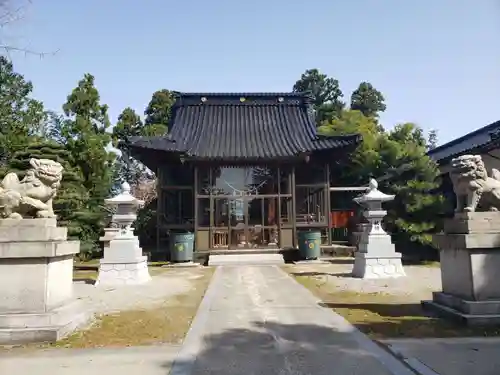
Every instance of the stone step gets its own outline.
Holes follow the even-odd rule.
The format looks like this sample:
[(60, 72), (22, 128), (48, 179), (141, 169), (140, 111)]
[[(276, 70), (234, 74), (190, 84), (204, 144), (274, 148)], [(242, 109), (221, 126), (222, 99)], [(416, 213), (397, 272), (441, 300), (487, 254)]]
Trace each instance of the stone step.
[(208, 251), (210, 255), (232, 255), (253, 254), (278, 254), (284, 251), (283, 249), (279, 248), (239, 248), (235, 249), (213, 249)]
[(208, 266), (228, 266), (233, 265), (237, 266), (242, 265), (283, 265), (285, 262), (282, 254), (273, 254), (264, 253), (260, 254), (240, 254), (218, 255), (209, 255)]
[(79, 300), (74, 300), (62, 306), (44, 313), (0, 314), (0, 345), (13, 345), (24, 344), (32, 342), (54, 342), (63, 338), (77, 329), (83, 329), (89, 326), (93, 323), (93, 316), (92, 312), (86, 309), (84, 304)]
[(0, 259), (14, 258), (18, 259), (23, 258), (44, 258), (67, 257), (71, 255), (78, 254), (80, 250), (80, 241), (29, 241), (27, 242), (0, 242)]

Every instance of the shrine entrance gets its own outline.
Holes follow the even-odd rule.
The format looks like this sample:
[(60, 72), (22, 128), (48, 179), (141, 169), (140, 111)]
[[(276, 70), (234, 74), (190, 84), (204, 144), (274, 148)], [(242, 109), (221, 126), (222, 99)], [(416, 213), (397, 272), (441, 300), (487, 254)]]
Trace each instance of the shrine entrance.
[(278, 248), (278, 203), (279, 193), (273, 188), (275, 176), (269, 169), (259, 168), (240, 168), (228, 167), (219, 169), (216, 173), (215, 186), (211, 187), (213, 212), (212, 241), (212, 248), (244, 249), (261, 248)]
[(275, 199), (256, 196), (248, 196), (229, 200), (228, 209), (229, 224), (228, 233), (228, 249), (244, 249), (274, 247), (278, 247), (278, 227), (274, 219), (276, 212)]

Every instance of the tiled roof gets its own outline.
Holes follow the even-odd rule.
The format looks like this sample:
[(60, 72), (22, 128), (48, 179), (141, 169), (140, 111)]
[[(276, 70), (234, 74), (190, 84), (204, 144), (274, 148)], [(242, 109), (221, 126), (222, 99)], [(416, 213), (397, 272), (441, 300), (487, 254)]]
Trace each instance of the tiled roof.
[(444, 162), (453, 157), (461, 155), (474, 150), (476, 151), (488, 145), (492, 140), (492, 135), (500, 131), (500, 121), (496, 122), (474, 131), (447, 143), (428, 151), (428, 156), (437, 162)]
[(244, 94), (234, 93), (226, 94), (204, 93), (180, 94), (172, 110), (172, 121), (170, 135), (161, 137), (133, 137), (128, 140), (132, 148), (143, 148), (180, 153), (196, 159), (211, 160), (228, 160), (232, 161), (287, 158), (311, 152), (338, 148), (359, 143), (361, 139), (359, 135), (326, 137), (317, 135), (310, 99), (307, 95), (295, 93), (272, 93)]

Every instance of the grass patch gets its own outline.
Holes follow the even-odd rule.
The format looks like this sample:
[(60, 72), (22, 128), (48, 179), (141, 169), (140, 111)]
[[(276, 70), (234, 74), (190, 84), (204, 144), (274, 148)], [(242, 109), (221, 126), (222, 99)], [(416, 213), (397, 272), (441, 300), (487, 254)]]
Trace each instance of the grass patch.
[(434, 268), (440, 268), (440, 262), (438, 261), (421, 260), (403, 259), (402, 262), (404, 266), (420, 266)]
[(98, 273), (97, 269), (93, 270), (78, 270), (74, 269), (73, 274), (73, 282), (78, 282), (93, 283), (97, 279)]
[(349, 291), (339, 291), (333, 286), (311, 276), (292, 275), (299, 282), (310, 290), (323, 301), (324, 305), (330, 308), (373, 339), (406, 338), (478, 337), (500, 336), (500, 327), (466, 327), (457, 323), (431, 316), (421, 307), (420, 300), (415, 301), (409, 296), (397, 296), (384, 293), (360, 293)]
[(172, 264), (171, 262), (165, 261), (158, 261), (154, 262), (148, 262), (148, 266), (151, 267), (159, 267)]
[(210, 268), (199, 269), (201, 277), (192, 281), (193, 285), (192, 289), (187, 293), (171, 297), (161, 305), (151, 309), (144, 309), (125, 311), (119, 313), (105, 315), (99, 318), (96, 325), (87, 330), (78, 332), (56, 343), (43, 345), (38, 347), (90, 348), (107, 347), (122, 347), (168, 343), (173, 344), (178, 344), (182, 342), (189, 328), (207, 288), (214, 270)]

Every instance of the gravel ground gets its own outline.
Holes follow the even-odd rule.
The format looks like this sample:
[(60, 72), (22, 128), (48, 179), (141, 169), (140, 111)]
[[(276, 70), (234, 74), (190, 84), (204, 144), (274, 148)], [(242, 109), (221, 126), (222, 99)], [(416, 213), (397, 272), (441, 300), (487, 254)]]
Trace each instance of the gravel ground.
[(74, 283), (74, 296), (84, 302), (89, 310), (97, 314), (108, 313), (139, 308), (150, 308), (162, 303), (169, 297), (188, 292), (191, 288), (192, 284), (192, 280), (202, 277), (202, 270), (198, 268), (190, 268), (188, 269), (164, 269), (166, 271), (152, 276), (152, 281), (146, 284), (141, 285), (117, 287), (101, 287), (81, 282)]
[(330, 286), (340, 290), (350, 291), (362, 293), (372, 293), (381, 292), (393, 295), (402, 295), (411, 296), (418, 299), (431, 297), (431, 292), (441, 290), (441, 276), (439, 267), (421, 266), (405, 266), (406, 277), (394, 279), (372, 280), (364, 280), (351, 277), (350, 275), (353, 265), (351, 260), (343, 259), (341, 264), (337, 263), (317, 264), (300, 264), (292, 266), (291, 273), (308, 275), (312, 276), (320, 282), (326, 282)]

